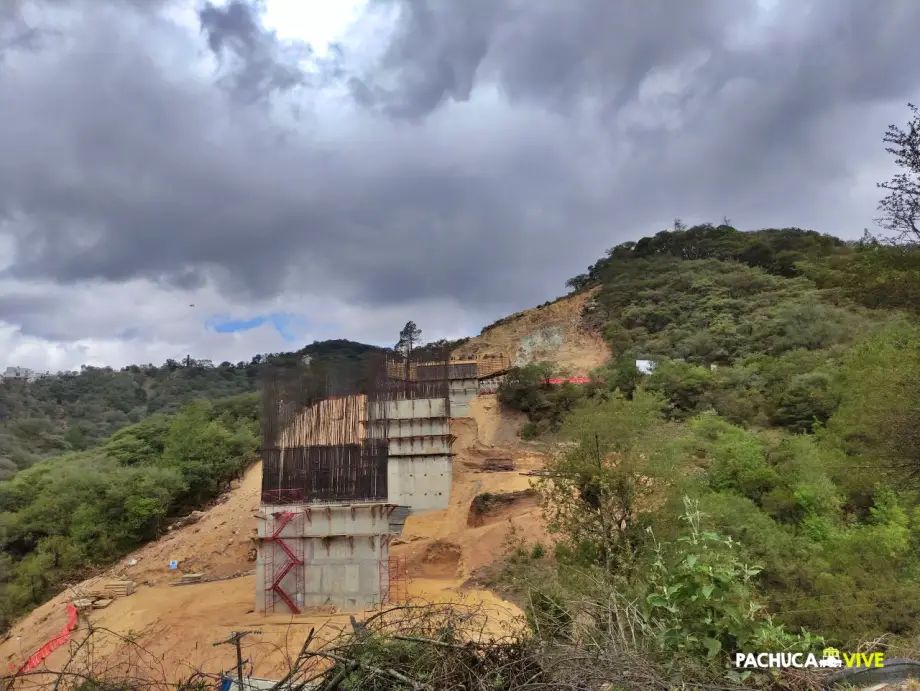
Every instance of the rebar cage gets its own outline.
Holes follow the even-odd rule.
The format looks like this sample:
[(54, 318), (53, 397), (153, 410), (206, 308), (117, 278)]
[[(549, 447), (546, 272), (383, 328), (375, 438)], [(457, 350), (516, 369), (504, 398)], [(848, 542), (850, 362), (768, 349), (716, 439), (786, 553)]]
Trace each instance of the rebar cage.
[(261, 377), (262, 409), (262, 503), (281, 504), (340, 501), (381, 501), (387, 498), (387, 402), (417, 399), (443, 399), (449, 416), (449, 354), (447, 350), (428, 349), (422, 357), (407, 357), (389, 352), (370, 353), (361, 362), (334, 366), (316, 362), (266, 366)]

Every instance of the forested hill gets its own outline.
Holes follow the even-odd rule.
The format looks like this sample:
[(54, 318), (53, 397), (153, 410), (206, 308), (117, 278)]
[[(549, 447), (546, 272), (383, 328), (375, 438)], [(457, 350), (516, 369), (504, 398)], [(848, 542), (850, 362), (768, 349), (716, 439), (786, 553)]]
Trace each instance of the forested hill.
[[(30, 383), (0, 379), (0, 481), (47, 456), (93, 448), (121, 427), (138, 422), (151, 414), (172, 412), (196, 397), (212, 400), (255, 390), (259, 367), (265, 362), (310, 357), (329, 363), (354, 361), (378, 347), (341, 339), (313, 343), (295, 352), (257, 355), (247, 362), (213, 364), (210, 360), (192, 359), (126, 367), (121, 369), (84, 367), (80, 371)], [(700, 225), (688, 228), (675, 221), (675, 229), (613, 247), (585, 273), (572, 278), (567, 285), (576, 291), (607, 283), (604, 300), (609, 303), (617, 285), (631, 296), (639, 276), (650, 276), (669, 263), (708, 260), (745, 265), (790, 281), (777, 284), (794, 293), (820, 289), (869, 307), (920, 309), (920, 267), (915, 253), (866, 239), (852, 244), (830, 236), (794, 228), (742, 232), (729, 225)], [(643, 293), (643, 309), (634, 305), (626, 323), (655, 334), (675, 320), (666, 314), (670, 297), (656, 291)], [(615, 353), (621, 353), (628, 344), (610, 333), (606, 312), (596, 310), (588, 322), (608, 336)], [(729, 349), (712, 355), (712, 362), (725, 362), (740, 354)], [(739, 289), (731, 299), (752, 305), (753, 293)], [(742, 284), (752, 278), (738, 273), (733, 280)], [(697, 265), (685, 264), (686, 271), (699, 271)], [(680, 292), (681, 280), (668, 289)], [(682, 327), (700, 329), (698, 323)], [(644, 344), (645, 351), (656, 350)]]
[(571, 289), (578, 290), (601, 284), (630, 264), (633, 271), (648, 267), (648, 260), (669, 258), (689, 261), (711, 259), (741, 263), (773, 275), (789, 278), (805, 277), (817, 288), (832, 289), (855, 302), (872, 307), (898, 308), (913, 311), (920, 310), (920, 256), (915, 245), (882, 243), (866, 233), (860, 241), (846, 242), (833, 236), (796, 228), (771, 229), (743, 232), (729, 225), (702, 224), (688, 228), (678, 220), (673, 231), (663, 231), (635, 242), (626, 242), (609, 249), (604, 257), (589, 267), (586, 273), (577, 275), (566, 283)]
[(0, 480), (8, 478), (18, 470), (29, 466), (46, 456), (87, 449), (99, 444), (117, 430), (156, 413), (171, 413), (195, 398), (215, 400), (255, 390), (259, 368), (266, 362), (301, 358), (307, 354), (314, 360), (331, 364), (359, 360), (367, 351), (382, 350), (375, 346), (340, 339), (313, 343), (296, 352), (257, 355), (248, 362), (214, 364), (208, 360), (189, 359), (180, 362), (169, 360), (161, 365), (134, 365), (117, 370), (107, 367), (82, 367), (80, 371), (30, 382), (6, 379), (0, 380)]
[[(647, 544), (642, 530), (652, 528), (657, 539), (673, 534), (684, 496), (697, 501), (707, 526), (732, 539), (742, 559), (762, 569), (757, 580), (759, 602), (792, 632), (802, 626), (844, 646), (890, 634), (910, 641), (912, 652), (920, 639), (920, 499), (920, 404), (920, 245), (879, 243), (868, 237), (853, 243), (794, 229), (743, 233), (725, 226), (682, 227), (617, 247), (569, 284), (578, 289), (595, 289), (583, 319), (604, 335), (614, 359), (593, 373), (590, 385), (548, 385), (552, 362), (512, 369), (499, 401), (530, 416), (522, 436), (573, 435), (583, 445), (548, 469), (556, 482), (568, 472), (572, 484), (552, 496), (571, 532), (562, 534), (568, 557), (581, 566), (608, 568), (643, 594), (636, 601), (659, 596), (641, 588), (652, 579), (644, 565), (653, 563), (655, 549), (633, 562), (633, 546)], [(698, 571), (672, 572), (664, 603), (676, 612), (683, 645), (694, 622), (718, 620), (718, 616), (694, 612)], [(655, 500), (662, 509), (634, 515), (646, 484), (662, 488)], [(600, 467), (592, 453), (605, 439), (624, 469)], [(604, 537), (608, 516), (624, 516), (626, 540)], [(717, 625), (700, 634), (735, 646)], [(636, 358), (657, 363), (650, 375), (637, 373)], [(573, 601), (580, 595), (553, 592), (558, 601)], [(604, 504), (595, 488), (611, 488)], [(670, 592), (684, 592), (687, 598), (670, 600)], [(829, 607), (830, 597), (847, 607)]]
[[(615, 247), (569, 286), (576, 291), (594, 289), (583, 321), (606, 338), (614, 357), (585, 385), (547, 386), (545, 363), (514, 369), (500, 392), (501, 403), (529, 414), (526, 436), (540, 436), (595, 417), (600, 429), (620, 433), (668, 425), (640, 457), (656, 458), (655, 444), (666, 443), (683, 480), (663, 476), (660, 487), (683, 486), (691, 476), (704, 484), (692, 490), (715, 522), (735, 539), (750, 545), (750, 557), (765, 565), (768, 603), (783, 612), (782, 601), (795, 600), (795, 610), (819, 611), (828, 592), (861, 599), (861, 588), (887, 588), (906, 583), (920, 592), (920, 503), (913, 494), (897, 494), (918, 471), (920, 414), (916, 401), (920, 371), (920, 333), (915, 314), (920, 304), (920, 251), (865, 240), (850, 243), (799, 229), (741, 232), (727, 225), (675, 226), (674, 230)], [(269, 362), (303, 359), (331, 363), (355, 360), (377, 347), (342, 340), (315, 343), (297, 352), (254, 357), (249, 363), (172, 362), (114, 370), (85, 367), (80, 373), (37, 381), (0, 383), (0, 470), (13, 479), (0, 482), (0, 632), (21, 613), (54, 593), (60, 584), (105, 565), (161, 534), (170, 517), (207, 503), (258, 456), (258, 370)], [(788, 623), (814, 626), (843, 639), (864, 632), (911, 631), (920, 608), (866, 597), (859, 601), (860, 618), (836, 622), (785, 613)], [(635, 358), (654, 358), (659, 365), (650, 376), (636, 373)], [(626, 421), (644, 404), (654, 415), (631, 427)], [(654, 516), (658, 530), (667, 530), (669, 512)], [(657, 398), (630, 399), (637, 390)], [(699, 474), (686, 474), (687, 465), (698, 466)]]

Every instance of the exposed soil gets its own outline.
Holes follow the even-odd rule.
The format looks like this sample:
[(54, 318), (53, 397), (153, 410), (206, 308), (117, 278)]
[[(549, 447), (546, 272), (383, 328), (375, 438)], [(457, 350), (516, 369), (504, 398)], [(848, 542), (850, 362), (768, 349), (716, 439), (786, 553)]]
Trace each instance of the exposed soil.
[(519, 434), (527, 420), (527, 415), (521, 412), (502, 409), (495, 394), (477, 396), (470, 404), (471, 418), (475, 423), (475, 432), (477, 441), (484, 446), (513, 446), (519, 442)]
[(421, 573), (425, 578), (438, 579), (453, 579), (457, 577), (462, 555), (462, 550), (457, 544), (444, 540), (437, 540), (429, 544), (425, 551), (421, 561)]
[(476, 496), (470, 506), (467, 523), (469, 527), (478, 527), (510, 517), (519, 512), (525, 505), (529, 508), (537, 506), (538, 498), (536, 490), (529, 489), (510, 492), (488, 493), (483, 493)]
[(581, 315), (586, 303), (594, 298), (596, 289), (560, 300), (548, 306), (529, 309), (512, 316), (508, 322), (487, 330), (455, 350), (454, 355), (458, 357), (474, 357), (482, 353), (501, 353), (509, 356), (515, 366), (543, 360), (553, 360), (561, 367), (566, 368), (570, 376), (587, 376), (593, 368), (603, 365), (610, 357), (609, 348), (599, 334), (584, 325)]

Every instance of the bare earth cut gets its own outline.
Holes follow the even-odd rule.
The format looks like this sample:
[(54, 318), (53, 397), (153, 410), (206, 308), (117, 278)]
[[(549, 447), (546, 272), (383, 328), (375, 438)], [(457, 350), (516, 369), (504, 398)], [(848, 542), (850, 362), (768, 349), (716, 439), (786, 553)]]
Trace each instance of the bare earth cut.
[(596, 289), (563, 298), (549, 305), (534, 308), (512, 315), (496, 326), (489, 328), (454, 351), (455, 356), (463, 358), (475, 357), (487, 353), (505, 353), (511, 358), (512, 364), (518, 366), (545, 360), (553, 361), (572, 377), (587, 376), (591, 370), (602, 365), (610, 359), (610, 352), (606, 342), (593, 330), (584, 327), (581, 314), (585, 306), (596, 295)]

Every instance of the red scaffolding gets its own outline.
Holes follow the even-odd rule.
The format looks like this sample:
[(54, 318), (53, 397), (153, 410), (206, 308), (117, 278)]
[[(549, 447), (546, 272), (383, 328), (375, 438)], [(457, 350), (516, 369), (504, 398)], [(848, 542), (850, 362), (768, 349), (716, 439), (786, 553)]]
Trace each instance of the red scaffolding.
[[(264, 612), (269, 613), (274, 612), (277, 599), (281, 599), (292, 614), (300, 614), (300, 608), (296, 601), (304, 592), (305, 571), (303, 530), (304, 514), (300, 512), (283, 511), (266, 517), (266, 536), (262, 541), (264, 573)], [(288, 525), (292, 525), (296, 537), (292, 539), (284, 539), (281, 534)], [(293, 592), (286, 591), (282, 585), (286, 578), (289, 585), (293, 581)]]

